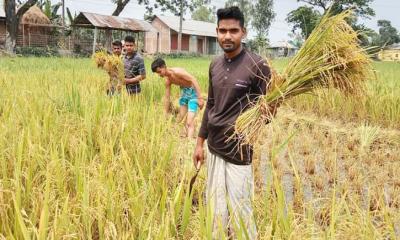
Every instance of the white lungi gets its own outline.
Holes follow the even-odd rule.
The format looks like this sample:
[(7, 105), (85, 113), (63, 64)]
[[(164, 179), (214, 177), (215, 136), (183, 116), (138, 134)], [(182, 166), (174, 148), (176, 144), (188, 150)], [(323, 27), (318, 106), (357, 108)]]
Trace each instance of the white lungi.
[[(213, 238), (220, 239), (219, 235), (221, 224), (225, 232), (228, 226), (233, 232), (236, 239), (238, 234), (242, 235), (243, 239), (246, 239), (244, 232), (247, 232), (249, 239), (256, 239), (257, 233), (252, 206), (252, 199), (254, 188), (252, 165), (236, 165), (228, 162), (208, 151), (207, 158), (207, 189), (206, 194), (207, 200), (207, 204), (211, 205), (214, 214), (213, 223)], [(239, 229), (239, 232), (234, 232), (235, 229)], [(239, 223), (243, 220), (242, 224)]]

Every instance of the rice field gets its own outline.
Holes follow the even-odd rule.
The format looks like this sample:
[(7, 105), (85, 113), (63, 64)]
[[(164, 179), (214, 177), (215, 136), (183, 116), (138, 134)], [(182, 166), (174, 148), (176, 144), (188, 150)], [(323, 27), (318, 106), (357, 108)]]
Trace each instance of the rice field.
[[(195, 172), (190, 158), (196, 142), (179, 137), (184, 125), (176, 123), (175, 116), (164, 116), (162, 101), (164, 85), (162, 80), (150, 72), (150, 59), (146, 60), (148, 76), (142, 86), (142, 94), (138, 97), (118, 96), (109, 99), (104, 92), (109, 77), (88, 59), (46, 58), (0, 58), (0, 239), (211, 239), (211, 212), (204, 203), (205, 171), (201, 170), (192, 197), (188, 193), (188, 183)], [(377, 79), (368, 82), (366, 95), (360, 98), (347, 97), (336, 91), (326, 91), (294, 98), (280, 109), (274, 122), (264, 129), (262, 140), (256, 144), (255, 175), (256, 188), (254, 200), (256, 220), (260, 239), (400, 239), (400, 96), (400, 63), (375, 63)], [(198, 79), (204, 93), (207, 89), (209, 58), (192, 59), (168, 59), (167, 64), (185, 68)], [(273, 61), (273, 66), (282, 71), (287, 60)], [(177, 100), (180, 89), (174, 88), (173, 97)]]

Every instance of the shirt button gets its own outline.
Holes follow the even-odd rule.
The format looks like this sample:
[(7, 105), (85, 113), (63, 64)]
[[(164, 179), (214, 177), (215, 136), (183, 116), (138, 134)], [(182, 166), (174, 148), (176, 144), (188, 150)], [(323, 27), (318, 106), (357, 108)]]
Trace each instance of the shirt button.
[(228, 62), (231, 62), (231, 59), (228, 59)]
[(224, 79), (228, 79), (227, 75), (226, 77), (225, 75)]
[(228, 67), (227, 69), (228, 73), (230, 70)]

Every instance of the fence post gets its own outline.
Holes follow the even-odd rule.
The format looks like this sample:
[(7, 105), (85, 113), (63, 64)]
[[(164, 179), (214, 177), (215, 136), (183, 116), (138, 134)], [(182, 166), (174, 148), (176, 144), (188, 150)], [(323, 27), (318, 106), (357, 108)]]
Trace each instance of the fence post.
[(94, 54), (96, 50), (97, 38), (98, 33), (98, 29), (96, 26), (94, 30), (93, 46), (92, 53)]

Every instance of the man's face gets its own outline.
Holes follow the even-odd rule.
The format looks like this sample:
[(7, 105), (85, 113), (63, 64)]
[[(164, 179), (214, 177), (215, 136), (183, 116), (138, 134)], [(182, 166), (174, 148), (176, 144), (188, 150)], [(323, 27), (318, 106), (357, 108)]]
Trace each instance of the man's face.
[(240, 21), (235, 19), (224, 19), (219, 21), (217, 29), (217, 35), (218, 41), (222, 49), (227, 53), (232, 52), (236, 50), (241, 46), (241, 42), (244, 37), (245, 37), (246, 33), (246, 29), (240, 26)]
[(114, 55), (120, 56), (122, 52), (122, 48), (121, 46), (113, 45), (112, 48), (113, 46), (112, 50)]
[(131, 54), (134, 53), (135, 49), (136, 51), (136, 47), (135, 43), (131, 42), (125, 42), (124, 48), (125, 48), (127, 54)]
[(159, 67), (156, 69), (156, 73), (161, 77), (165, 77), (166, 73), (166, 67), (165, 66), (163, 67)]

